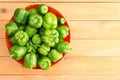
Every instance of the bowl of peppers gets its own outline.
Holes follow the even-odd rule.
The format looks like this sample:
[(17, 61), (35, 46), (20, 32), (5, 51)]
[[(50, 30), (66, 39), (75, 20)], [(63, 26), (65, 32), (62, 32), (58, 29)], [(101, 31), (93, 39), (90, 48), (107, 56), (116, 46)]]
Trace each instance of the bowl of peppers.
[(61, 13), (56, 10), (53, 8), (45, 4), (37, 4), (33, 5), (30, 5), (24, 8), (17, 8), (15, 11), (13, 16), (10, 20), (5, 26), (6, 32), (6, 41), (7, 47), (9, 51), (10, 55), (11, 58), (15, 60), (21, 64), (26, 68), (31, 69), (38, 69), (47, 70), (52, 66), (57, 63), (71, 50), (70, 39), (70, 29), (67, 22)]

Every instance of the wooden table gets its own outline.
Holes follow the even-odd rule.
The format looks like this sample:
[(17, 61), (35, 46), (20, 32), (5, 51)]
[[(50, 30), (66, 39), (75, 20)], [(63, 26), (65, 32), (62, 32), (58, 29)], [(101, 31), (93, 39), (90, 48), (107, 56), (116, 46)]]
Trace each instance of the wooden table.
[[(0, 0), (0, 80), (120, 80), (120, 4), (120, 0)], [(45, 3), (50, 6), (53, 7), (62, 13), (66, 18), (70, 27), (71, 31), (71, 44), (73, 49), (71, 50), (70, 54), (68, 54), (57, 64), (47, 71), (39, 70), (30, 70), (25, 68), (16, 62), (15, 60), (11, 59), (8, 51), (6, 46), (5, 37), (5, 32), (3, 29), (5, 25), (9, 20), (13, 14), (14, 10), (19, 7), (24, 7), (31, 4), (37, 4), (39, 3)]]

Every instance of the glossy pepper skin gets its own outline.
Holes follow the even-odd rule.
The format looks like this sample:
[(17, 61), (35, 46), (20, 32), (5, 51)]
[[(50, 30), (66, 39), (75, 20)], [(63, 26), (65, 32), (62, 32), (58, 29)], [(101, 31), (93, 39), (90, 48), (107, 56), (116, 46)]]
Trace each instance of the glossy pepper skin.
[(56, 49), (52, 49), (48, 54), (48, 56), (51, 60), (52, 62), (56, 62), (62, 58), (63, 57), (62, 53), (58, 52)]
[(15, 22), (10, 22), (6, 24), (5, 27), (6, 31), (8, 36), (11, 36), (15, 34), (18, 29), (18, 28)]
[(27, 51), (27, 48), (23, 46), (22, 46), (14, 45), (16, 46), (12, 46), (10, 49), (10, 55), (13, 59), (17, 60), (21, 60), (23, 58)]
[(39, 34), (35, 34), (34, 36), (33, 34), (32, 41), (33, 43), (37, 45), (39, 45), (41, 43), (41, 39)]
[(56, 28), (57, 26), (57, 22), (58, 24), (57, 18), (55, 14), (51, 12), (48, 12), (48, 14), (47, 12), (43, 18), (43, 27), (46, 28)]
[(35, 53), (31, 52), (32, 53), (27, 53), (24, 58), (24, 63), (25, 67), (31, 69), (36, 67), (37, 65), (37, 57)]
[(32, 27), (35, 28), (40, 28), (42, 25), (43, 21), (42, 16), (41, 16), (37, 14), (33, 14), (29, 16), (28, 24)]
[(22, 46), (26, 45), (27, 41), (28, 43), (29, 38), (28, 34), (22, 30), (20, 30), (16, 32), (14, 36), (15, 39), (18, 45)]
[(60, 41), (57, 46), (57, 50), (62, 53), (64, 54), (69, 53), (70, 50), (72, 49), (70, 43), (64, 41)]
[(28, 16), (28, 11), (22, 8), (18, 8), (15, 10), (14, 17), (13, 17), (16, 22), (20, 24), (25, 24), (27, 20)]
[(38, 60), (38, 65), (41, 69), (46, 70), (48, 70), (51, 66), (51, 60), (47, 57), (40, 57)]
[(40, 53), (42, 55), (46, 56), (50, 50), (50, 47), (48, 45), (44, 44), (42, 44), (38, 49), (38, 53)]
[(25, 29), (25, 32), (29, 35), (30, 39), (36, 32), (37, 34), (37, 29), (32, 27), (28, 25), (27, 25)]
[(57, 28), (58, 33), (59, 31), (59, 38), (62, 39), (68, 36), (68, 27), (64, 25), (59, 26)]
[(40, 33), (42, 41), (47, 44), (47, 45), (51, 47), (55, 46), (55, 44), (59, 42), (59, 34), (57, 30), (55, 29), (46, 29), (40, 32)]

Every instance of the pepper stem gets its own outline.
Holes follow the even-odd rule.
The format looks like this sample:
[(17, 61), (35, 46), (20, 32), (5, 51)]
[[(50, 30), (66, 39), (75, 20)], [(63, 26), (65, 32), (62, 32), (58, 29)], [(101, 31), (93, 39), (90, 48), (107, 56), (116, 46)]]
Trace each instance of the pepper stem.
[(32, 48), (29, 48), (28, 52), (31, 52)]
[(40, 47), (42, 46), (39, 45), (31, 45), (37, 47), (35, 46)]
[(11, 57), (9, 58), (11, 58), (15, 55), (13, 54), (9, 56)]

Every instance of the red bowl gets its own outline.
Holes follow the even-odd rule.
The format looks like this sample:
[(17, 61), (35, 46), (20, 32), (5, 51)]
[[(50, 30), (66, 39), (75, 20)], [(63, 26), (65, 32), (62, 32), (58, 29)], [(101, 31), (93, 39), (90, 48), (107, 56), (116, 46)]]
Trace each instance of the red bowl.
[[(49, 6), (48, 7), (48, 12), (52, 12), (58, 17), (63, 17), (64, 19), (64, 17), (60, 12), (53, 8)], [(13, 45), (9, 42), (9, 36), (8, 38), (7, 34), (5, 34), (6, 40), (6, 44), (9, 51), (10, 49)], [(64, 41), (66, 41), (70, 43), (70, 29), (67, 22), (65, 22), (64, 25), (66, 25), (69, 29), (69, 34), (65, 39), (64, 37)], [(27, 10), (28, 10), (32, 8), (36, 8), (37, 9), (39, 4), (35, 4), (33, 5), (29, 5), (24, 8)], [(24, 66), (24, 59), (17, 61), (19, 63)], [(59, 62), (60, 60), (56, 62), (52, 62), (52, 66)], [(14, 21), (13, 17), (12, 17), (9, 22), (13, 22)], [(34, 68), (35, 69), (39, 69), (41, 67), (36, 66), (38, 67)], [(66, 54), (63, 54), (63, 58), (65, 55)]]

